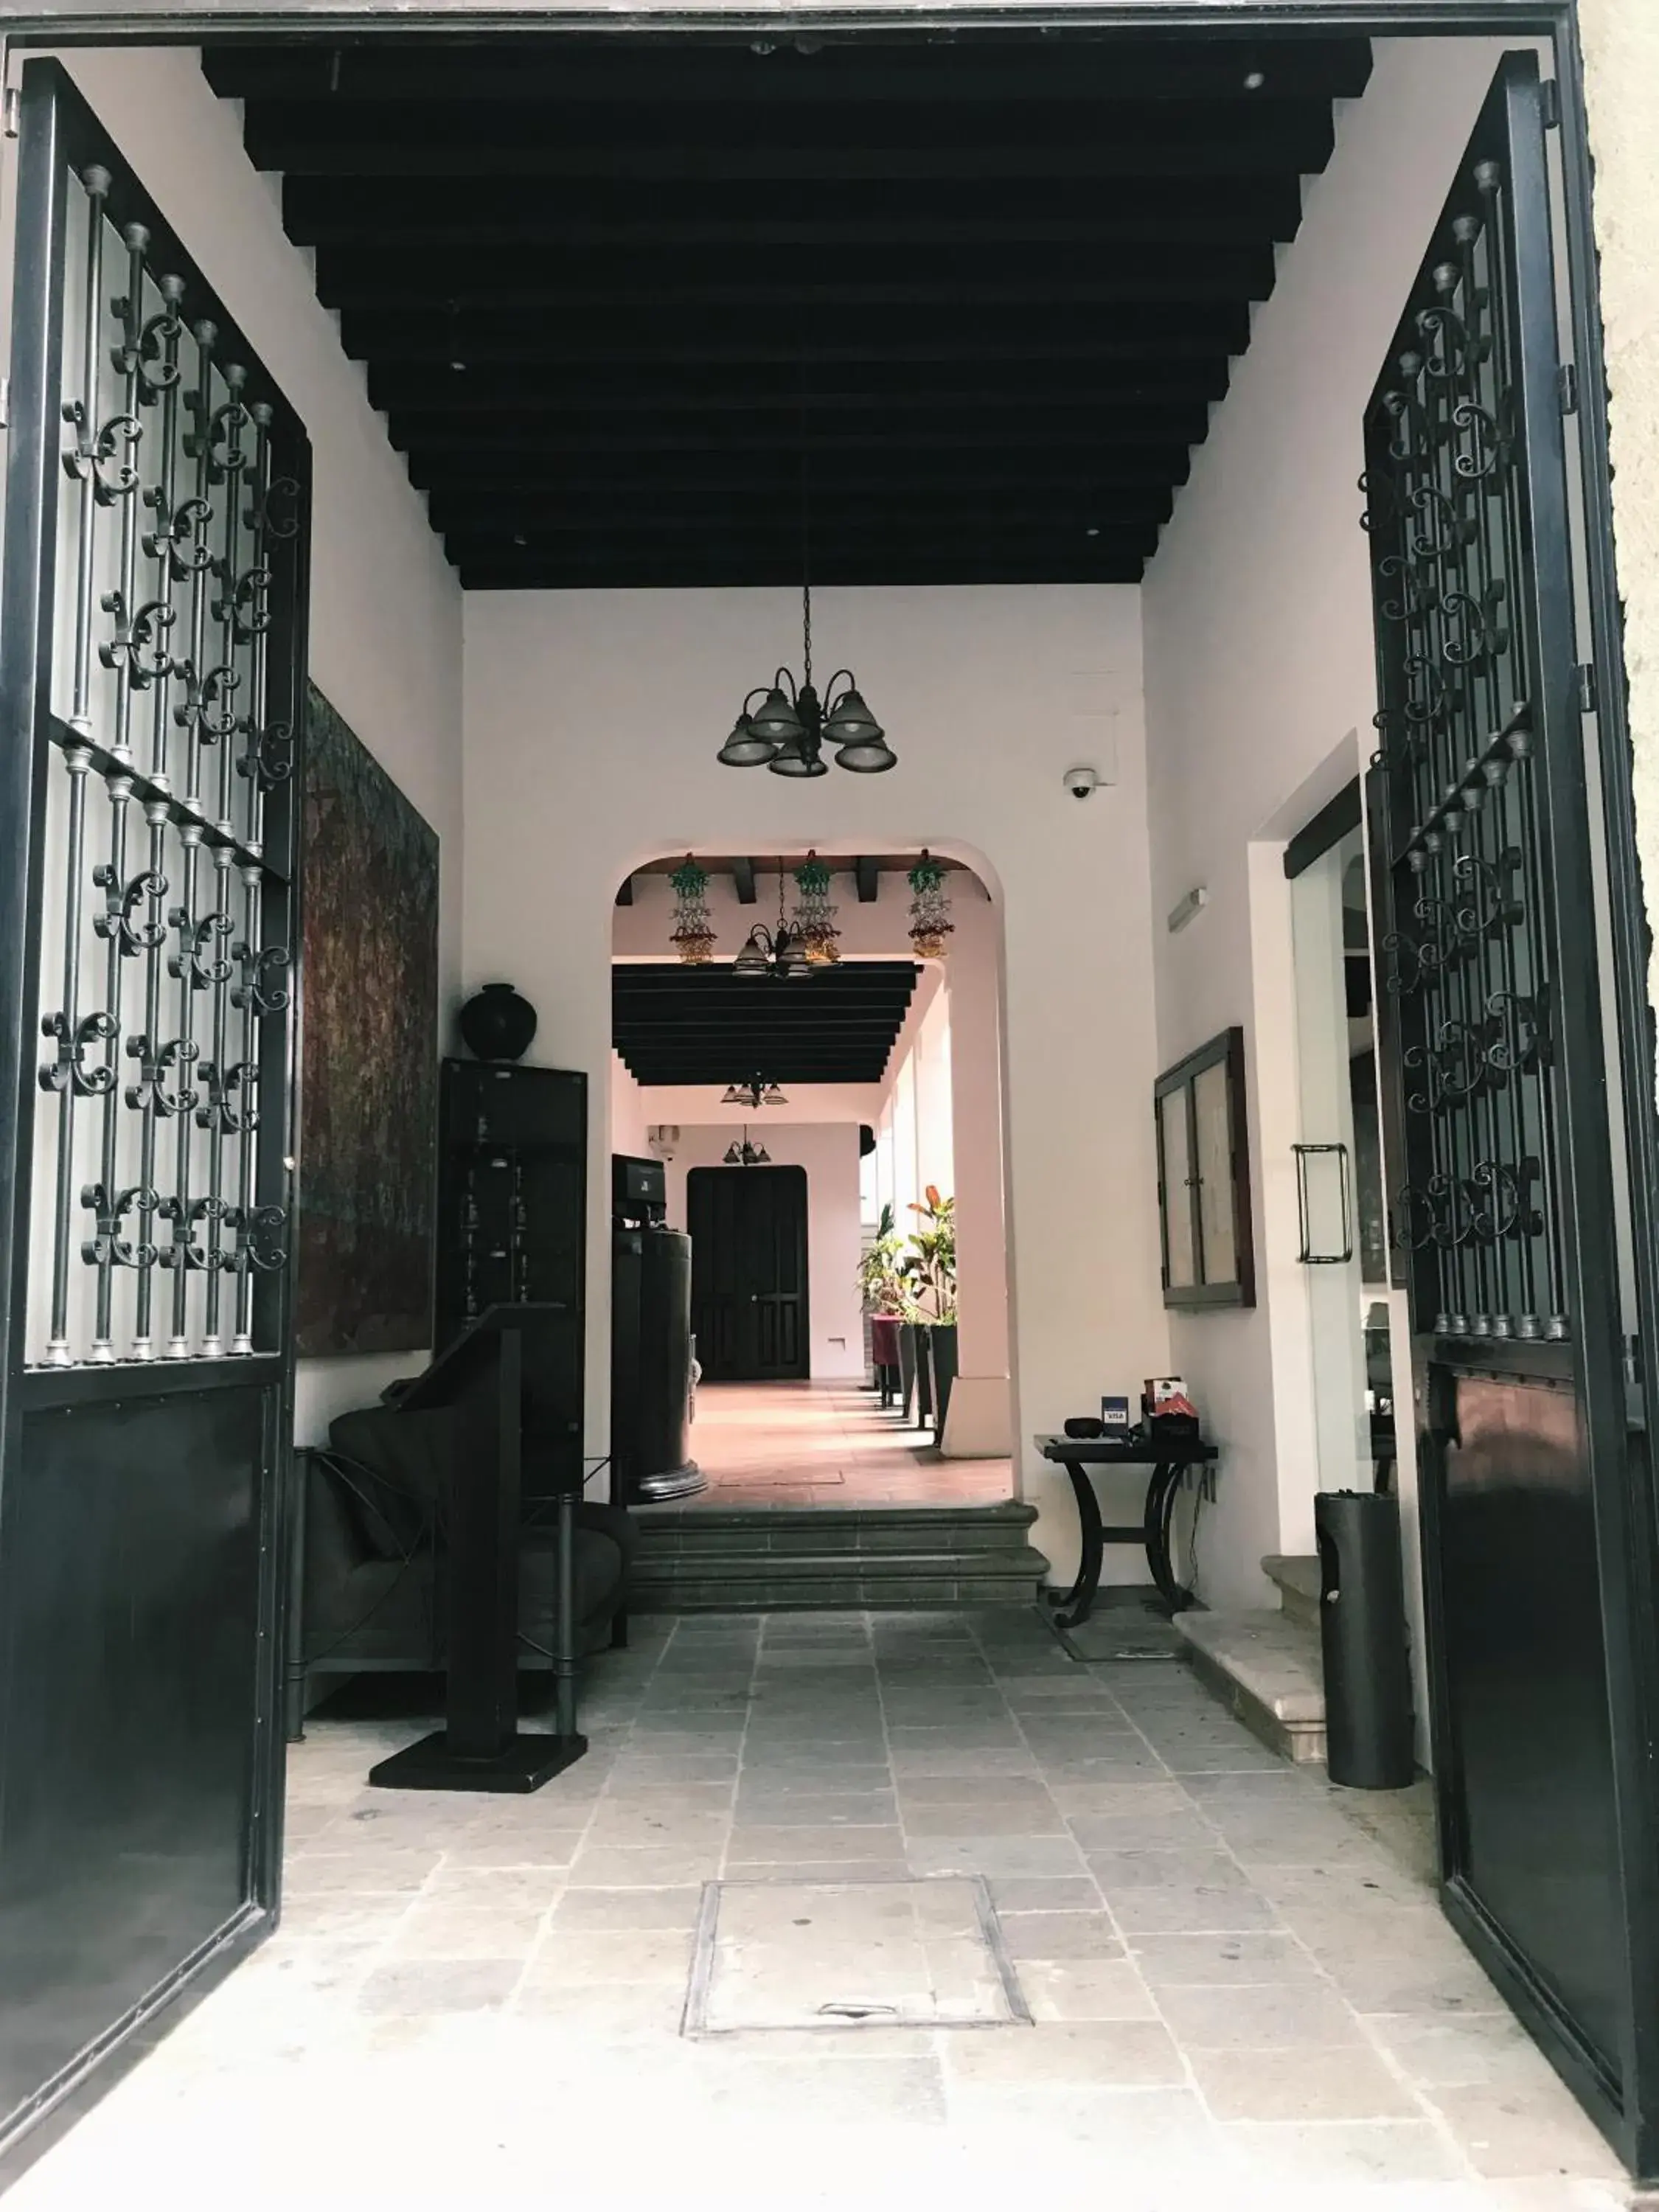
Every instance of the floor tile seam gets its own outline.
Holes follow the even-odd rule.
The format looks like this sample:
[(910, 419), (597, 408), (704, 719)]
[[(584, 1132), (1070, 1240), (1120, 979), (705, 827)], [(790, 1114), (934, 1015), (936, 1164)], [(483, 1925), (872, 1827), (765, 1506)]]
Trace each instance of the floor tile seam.
[[(1017, 1733), (1021, 1749), (1033, 1765), (1040, 1784), (1061, 1825), (1060, 1832), (1070, 1840), (1085, 1864), (1086, 1879), (1092, 1882), (1104, 1905), (1104, 1893), (1084, 1852), (1071, 1831), (1066, 1817), (1054, 1798), (1042, 1761), (1028, 1735), (1020, 1716), (1010, 1706), (999, 1682), (999, 1692), (1006, 1711)], [(996, 1676), (977, 1629), (970, 1620), (969, 1625), (976, 1648), (995, 1681)]]
[[(1471, 2158), (1458, 2142), (1445, 2116), (1431, 2105), (1425, 2094), (1389, 2063), (1389, 2056), (1368, 2029), (1365, 2017), (1353, 2003), (1309, 1943), (1291, 1928), (1281, 1922), (1279, 1929), (1311, 1966), (1318, 1980), (1332, 1994), (1358, 2031), (1363, 2043), (1377, 2053), (1405, 2089), (1424, 2118), (1450, 2152), (1462, 2176), (1481, 2181)], [(1251, 1892), (1261, 1896), (1242, 1860), (1223, 1836), (1221, 1846)], [(1277, 1916), (1278, 1900), (1264, 1899)]]

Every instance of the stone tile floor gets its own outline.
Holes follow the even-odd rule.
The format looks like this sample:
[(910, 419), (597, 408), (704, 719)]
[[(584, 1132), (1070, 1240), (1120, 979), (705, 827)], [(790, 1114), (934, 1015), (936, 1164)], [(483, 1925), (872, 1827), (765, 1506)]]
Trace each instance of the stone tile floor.
[[(86, 2212), (89, 2206), (731, 2206), (990, 2204), (1072, 2195), (1119, 2208), (1372, 2208), (1372, 2212), (1601, 2212), (1626, 2200), (1615, 2163), (1432, 1905), (1423, 1803), (1340, 1793), (1261, 1750), (1177, 1665), (1072, 1663), (1035, 1613), (702, 1617), (641, 1623), (634, 1650), (596, 1661), (586, 1704), (590, 1757), (534, 1798), (484, 1800), (366, 1792), (367, 1765), (421, 1723), (318, 1723), (292, 1758), (287, 1911), (281, 1934), (191, 2014), (15, 2187), (6, 2212)], [(823, 1883), (969, 1873), (986, 1876), (1035, 2024), (973, 2028), (836, 2027), (683, 2038), (680, 2017), (704, 1881)]]
[(890, 1506), (974, 1506), (999, 1504), (1013, 1495), (1010, 1460), (943, 1460), (930, 1431), (904, 1426), (901, 1412), (881, 1407), (874, 1393), (854, 1382), (700, 1384), (689, 1449), (708, 1478), (708, 1488), (680, 1506), (784, 1508)]

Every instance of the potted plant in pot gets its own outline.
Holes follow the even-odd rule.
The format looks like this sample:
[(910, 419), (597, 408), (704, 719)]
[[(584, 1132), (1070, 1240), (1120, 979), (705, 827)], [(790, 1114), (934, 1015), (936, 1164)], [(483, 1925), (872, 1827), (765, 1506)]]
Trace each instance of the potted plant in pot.
[(894, 1210), (890, 1204), (883, 1206), (875, 1237), (861, 1257), (856, 1276), (865, 1308), (872, 1318), (872, 1357), (884, 1405), (892, 1402), (890, 1394), (896, 1387), (902, 1389), (907, 1408), (915, 1371), (912, 1360), (909, 1378), (905, 1378), (903, 1349), (906, 1288), (901, 1272), (903, 1246), (896, 1227)]
[(926, 1334), (919, 1340), (918, 1364), (925, 1369), (923, 1416), (936, 1407), (936, 1433), (942, 1436), (951, 1389), (957, 1370), (957, 1287), (954, 1197), (942, 1197), (935, 1186), (928, 1185), (921, 1203), (914, 1203), (910, 1210), (920, 1217), (920, 1225), (912, 1234), (902, 1267), (919, 1326)]

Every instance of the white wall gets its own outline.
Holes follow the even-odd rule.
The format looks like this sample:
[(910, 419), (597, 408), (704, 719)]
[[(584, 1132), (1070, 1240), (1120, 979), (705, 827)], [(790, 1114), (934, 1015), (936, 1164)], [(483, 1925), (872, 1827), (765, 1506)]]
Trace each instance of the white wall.
[(648, 1128), (653, 1122), (673, 1121), (679, 1117), (672, 1112), (659, 1112), (650, 1102), (653, 1095), (642, 1089), (622, 1060), (614, 1051), (611, 1055), (610, 1149), (614, 1153), (637, 1158), (648, 1156)]
[[(606, 1078), (611, 1048), (609, 974), (616, 885), (639, 862), (665, 853), (936, 849), (970, 861), (997, 895), (1003, 924), (1006, 985), (1006, 1115), (1016, 1298), (1017, 1437), (1054, 1427), (1120, 1376), (1161, 1371), (1169, 1340), (1158, 1289), (1149, 1091), (1154, 1071), (1138, 592), (1127, 587), (825, 590), (815, 596), (815, 633), (830, 659), (853, 665), (901, 757), (891, 775), (801, 783), (723, 768), (714, 759), (745, 689), (799, 647), (799, 602), (789, 591), (476, 594), (466, 604), (467, 884), (464, 943), (468, 978), (508, 973), (541, 1008), (534, 1057)], [(1037, 1540), (1061, 1571), (1075, 1556), (1075, 1513), (1064, 1480), (1024, 1442), (1025, 1486), (1042, 1510)], [(1097, 759), (1118, 781), (1082, 806), (1063, 793), (1061, 773), (1077, 759)], [(594, 1311), (606, 1310), (608, 1249), (595, 1176), (589, 1292)], [(589, 1372), (589, 1449), (605, 1449), (608, 1378), (594, 1350)], [(527, 939), (522, 917), (533, 887), (538, 927)]]
[[(1284, 839), (1356, 772), (1370, 749), (1375, 690), (1366, 542), (1360, 528), (1363, 408), (1502, 48), (1493, 40), (1383, 40), (1365, 95), (1340, 110), (1334, 159), (1306, 188), (1304, 220), (1183, 491), (1144, 587), (1159, 1060), (1165, 1065), (1231, 1023), (1246, 1026), (1261, 1302), (1255, 1310), (1178, 1319), (1171, 1331), (1172, 1358), (1224, 1449), (1214, 1516), (1201, 1541), (1201, 1587), (1211, 1603), (1268, 1602), (1256, 1561), (1288, 1535), (1302, 1548), (1315, 1485), (1304, 1282), (1295, 1263), (1295, 1206), (1289, 1147), (1297, 1133), (1287, 898), (1279, 856)], [(1171, 937), (1162, 919), (1189, 888), (1202, 884), (1211, 902), (1184, 932)], [(1414, 1496), (1404, 1496), (1402, 1510), (1414, 1546)]]
[[(319, 304), (307, 258), (289, 244), (281, 227), (278, 180), (262, 177), (246, 159), (237, 110), (211, 93), (191, 48), (71, 50), (58, 57), (304, 421), (314, 449), (309, 666), (314, 681), (441, 837), (441, 1010), (445, 1035), (458, 996), (461, 904), (461, 593), (404, 466), (366, 398), (362, 373), (341, 351), (333, 318)], [(295, 1421), (302, 1442), (322, 1434), (333, 1413), (373, 1397), (386, 1379), (419, 1368), (422, 1353), (300, 1363)]]
[[(757, 1115), (750, 1123), (754, 1139), (763, 1143), (774, 1165), (803, 1167), (807, 1176), (808, 1297), (811, 1376), (815, 1380), (861, 1378), (864, 1373), (861, 1303), (855, 1279), (861, 1247), (859, 1211), (858, 1128), (850, 1122), (811, 1125)], [(722, 1123), (684, 1127), (666, 1170), (668, 1224), (686, 1229), (686, 1177), (691, 1169), (718, 1167), (738, 1130)]]

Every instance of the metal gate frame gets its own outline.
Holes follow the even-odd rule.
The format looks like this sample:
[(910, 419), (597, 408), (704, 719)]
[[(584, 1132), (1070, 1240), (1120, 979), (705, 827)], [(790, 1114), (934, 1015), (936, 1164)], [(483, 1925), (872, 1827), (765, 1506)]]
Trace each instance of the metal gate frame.
[[(128, 1416), (205, 1422), (210, 1434), (240, 1419), (258, 1462), (246, 1465), (253, 1618), (240, 1617), (252, 1661), (245, 1706), (246, 1774), (238, 1845), (237, 1903), (0, 2122), (0, 2183), (32, 2160), (137, 2055), (149, 2024), (187, 1985), (199, 1990), (220, 1978), (273, 1930), (280, 1905), (285, 1752), (281, 1699), (286, 1506), (292, 1423), (294, 1239), (247, 1263), (246, 1309), (252, 1345), (219, 1356), (122, 1357), (64, 1351), (64, 1364), (25, 1364), (32, 1218), (39, 1211), (30, 1167), (37, 1118), (52, 1109), (38, 1079), (47, 790), (70, 732), (52, 710), (59, 514), (65, 492), (60, 354), (65, 294), (80, 280), (64, 251), (68, 204), (76, 178), (106, 171), (106, 195), (92, 205), (93, 224), (136, 222), (134, 261), (104, 271), (112, 287), (130, 278), (143, 240), (181, 284), (186, 314), (215, 311), (218, 338), (252, 372), (255, 389), (277, 390), (65, 72), (38, 63), (21, 106), (25, 123), (16, 204), (6, 209), (18, 245), (12, 270), (17, 343), (12, 349), (0, 653), (0, 1496), (9, 1525), (12, 1483), (24, 1476), (26, 1425), (76, 1415), (76, 1434)], [(247, 996), (255, 1039), (252, 1079), (264, 1092), (263, 1115), (242, 1103), (251, 1151), (245, 1213), (293, 1204), (289, 1157), (296, 1110), (301, 812), (299, 776), (308, 588), (309, 445), (303, 426), (279, 392), (266, 419), (267, 474), (248, 489), (267, 501), (292, 499), (299, 518), (294, 528), (270, 532), (294, 543), (267, 574), (269, 718), (257, 733), (260, 744), (291, 737), (291, 751), (266, 775), (264, 751), (241, 763), (262, 788), (266, 844), (241, 877), (260, 921), (248, 947), (283, 968), (280, 982), (262, 966)], [(104, 763), (176, 823), (167, 785), (112, 757)], [(94, 1768), (108, 1763), (93, 1713), (76, 1755)], [(204, 846), (234, 847), (227, 824), (201, 827)], [(5, 1664), (14, 1659), (11, 1618), (0, 1619)], [(94, 757), (88, 780), (100, 783), (95, 735), (81, 750)], [(263, 933), (280, 919), (283, 945)]]
[[(1597, 287), (1588, 121), (1573, 0), (927, 0), (737, 8), (679, 3), (605, 10), (577, 0), (503, 6), (492, 0), (409, 6), (376, 0), (337, 8), (322, 0), (131, 0), (118, 12), (103, 0), (63, 0), (49, 13), (15, 0), (0, 0), (0, 62), (15, 48), (187, 43), (280, 34), (337, 40), (383, 35), (744, 31), (780, 37), (833, 27), (836, 32), (1021, 30), (1101, 36), (1114, 30), (1196, 31), (1226, 36), (1344, 32), (1369, 36), (1489, 34), (1549, 40), (1559, 87), (1572, 348), (1579, 374), (1590, 648), (1597, 675), (1596, 736), (1601, 782), (1620, 1082), (1628, 1152), (1625, 1189), (1635, 1260), (1638, 1334), (1632, 1347), (1627, 1464), (1600, 1482), (1596, 1504), (1610, 1713), (1621, 1784), (1619, 1818), (1632, 1988), (1649, 1993), (1626, 2021), (1624, 2107), (1599, 2115), (1638, 2175), (1659, 2178), (1659, 1526), (1645, 1401), (1659, 1368), (1659, 1111), (1656, 1110), (1654, 1018), (1647, 987), (1648, 922), (1637, 847), (1626, 672), (1613, 547), (1603, 337)], [(14, 1095), (15, 1010), (0, 1002), (0, 1098)], [(0, 946), (21, 920), (7, 884), (9, 840), (0, 824)], [(1520, 1990), (1511, 1990), (1558, 2064), (1571, 2067)]]

